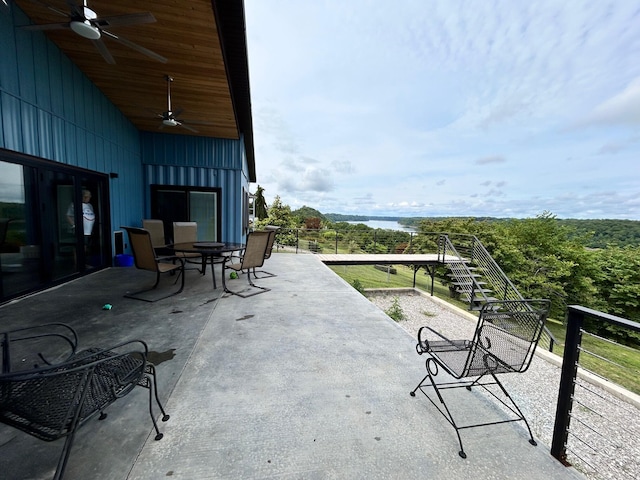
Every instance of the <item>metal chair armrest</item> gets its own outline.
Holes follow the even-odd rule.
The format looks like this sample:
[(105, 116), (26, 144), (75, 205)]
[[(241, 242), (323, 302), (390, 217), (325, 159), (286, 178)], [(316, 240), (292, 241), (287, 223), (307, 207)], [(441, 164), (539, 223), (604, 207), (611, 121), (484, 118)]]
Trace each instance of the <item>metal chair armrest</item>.
[(446, 337), (439, 332), (430, 327), (426, 326), (422, 326), (419, 330), (417, 335), (418, 341), (416, 348), (417, 353), (421, 355), (431, 350), (430, 344), (428, 340), (424, 334), (428, 331), (434, 334), (438, 337), (442, 339), (441, 342), (445, 342), (453, 348), (457, 349), (459, 348), (460, 340), (451, 340)]
[[(2, 363), (1, 373), (8, 373), (14, 370), (12, 367), (12, 346), (16, 347), (29, 341), (33, 341), (37, 342), (42, 339), (50, 340), (52, 338), (60, 339), (65, 346), (69, 347), (70, 351), (64, 354), (56, 354), (63, 359), (55, 363), (63, 363), (74, 355), (77, 351), (78, 337), (74, 329), (67, 324), (54, 322), (40, 325), (9, 330), (0, 332), (0, 345), (2, 353), (0, 359)], [(55, 360), (48, 358), (41, 352), (30, 352), (33, 359), (39, 358), (46, 365), (53, 365)], [(38, 365), (29, 365), (29, 368), (37, 367)], [(48, 340), (45, 345), (52, 346)], [(22, 366), (26, 362), (21, 362)]]

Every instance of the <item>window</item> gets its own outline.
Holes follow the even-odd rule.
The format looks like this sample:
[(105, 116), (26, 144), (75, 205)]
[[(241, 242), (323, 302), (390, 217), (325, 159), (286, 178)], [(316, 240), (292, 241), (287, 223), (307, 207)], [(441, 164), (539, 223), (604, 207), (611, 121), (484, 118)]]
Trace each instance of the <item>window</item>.
[(192, 221), (198, 223), (198, 240), (207, 241), (221, 241), (221, 188), (213, 188), (181, 186), (151, 185), (151, 214), (152, 218), (163, 220), (165, 231), (165, 237), (170, 244), (173, 236), (172, 228), (173, 222), (182, 221)]

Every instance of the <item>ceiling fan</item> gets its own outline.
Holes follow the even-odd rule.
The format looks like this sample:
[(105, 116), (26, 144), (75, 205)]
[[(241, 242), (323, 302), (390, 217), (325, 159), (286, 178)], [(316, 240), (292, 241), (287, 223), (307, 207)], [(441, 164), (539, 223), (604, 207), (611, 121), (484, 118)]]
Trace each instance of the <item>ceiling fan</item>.
[(193, 128), (188, 124), (212, 125), (210, 122), (177, 119), (184, 109), (180, 108), (172, 111), (171, 94), (171, 84), (174, 80), (172, 76), (166, 75), (165, 79), (167, 82), (167, 110), (162, 113), (163, 114), (156, 113), (156, 116), (162, 119), (159, 129), (166, 126), (171, 127), (179, 126), (195, 133), (199, 132)]
[(147, 56), (163, 63), (167, 62), (166, 58), (146, 48), (132, 42), (105, 29), (108, 28), (157, 22), (155, 18), (150, 12), (143, 12), (130, 14), (101, 17), (88, 7), (88, 0), (84, 0), (81, 5), (72, 0), (66, 0), (71, 12), (66, 12), (39, 0), (29, 0), (32, 2), (48, 9), (57, 14), (69, 18), (67, 22), (59, 23), (23, 26), (24, 30), (40, 31), (70, 29), (77, 34), (91, 41), (108, 64), (115, 64), (116, 62), (104, 43), (102, 38), (110, 38), (122, 44)]

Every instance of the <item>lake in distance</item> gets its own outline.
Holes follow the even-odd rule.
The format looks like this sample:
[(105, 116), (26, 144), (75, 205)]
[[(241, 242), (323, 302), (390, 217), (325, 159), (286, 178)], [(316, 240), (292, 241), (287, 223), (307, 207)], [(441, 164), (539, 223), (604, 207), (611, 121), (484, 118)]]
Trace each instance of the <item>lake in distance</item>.
[(351, 221), (345, 222), (351, 224), (363, 224), (371, 228), (376, 229), (383, 229), (399, 231), (408, 232), (415, 232), (415, 230), (411, 228), (406, 228), (402, 226), (402, 225), (395, 221), (373, 220), (366, 221)]

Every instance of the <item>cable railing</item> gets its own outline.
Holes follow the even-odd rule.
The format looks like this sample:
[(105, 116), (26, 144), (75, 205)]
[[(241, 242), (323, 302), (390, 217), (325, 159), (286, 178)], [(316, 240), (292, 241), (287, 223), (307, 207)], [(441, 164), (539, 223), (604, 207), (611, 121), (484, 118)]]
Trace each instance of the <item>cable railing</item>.
[(406, 232), (380, 229), (374, 230), (345, 230), (323, 229), (319, 230), (307, 229), (288, 229), (282, 228), (277, 231), (276, 238), (276, 251), (295, 251), (295, 253), (305, 253), (309, 254), (322, 253), (343, 253), (354, 254), (367, 253), (371, 254), (400, 253), (413, 253), (413, 240), (418, 234), (414, 232)]
[[(523, 301), (523, 297), (515, 286), (496, 262), (477, 237), (473, 235), (458, 234), (448, 235), (442, 234), (439, 239), (439, 255), (441, 247), (443, 255), (456, 255), (464, 265), (464, 269), (458, 266), (454, 269), (449, 261), (448, 265), (457, 281), (456, 287), (468, 296), (470, 304), (498, 300)], [(541, 336), (539, 344), (546, 347), (552, 353), (554, 345), (558, 343), (549, 329), (545, 327)], [(450, 237), (455, 237), (455, 248)]]
[[(449, 282), (451, 292), (456, 295), (463, 294), (472, 308), (477, 308), (491, 299), (522, 301), (522, 296), (476, 236), (463, 234), (446, 234), (439, 232), (408, 232), (380, 229), (355, 229), (345, 230), (323, 229), (288, 229), (280, 228), (276, 235), (275, 252), (288, 251), (298, 253), (315, 254), (322, 253), (373, 254), (432, 253), (437, 251), (439, 257), (452, 273), (452, 280), (444, 280)], [(552, 352), (557, 341), (546, 326), (539, 344)]]
[[(612, 386), (606, 391), (582, 379), (586, 374), (601, 378), (605, 376), (595, 373), (589, 366), (598, 363), (608, 371), (608, 377), (616, 376), (637, 378), (640, 371), (637, 367), (632, 367), (634, 358), (637, 366), (640, 351), (636, 345), (629, 346), (592, 334), (585, 330), (585, 325), (589, 319), (594, 319), (602, 325), (612, 325), (623, 331), (640, 333), (640, 324), (629, 320), (579, 306), (568, 306), (566, 339), (551, 451), (552, 455), (567, 466), (573, 466), (591, 479), (640, 479), (640, 464), (637, 460), (640, 455), (640, 398), (635, 394), (636, 402), (635, 406), (626, 399), (619, 398), (624, 391), (608, 380), (603, 384)], [(622, 352), (622, 358), (628, 361), (617, 361), (609, 358), (615, 351)], [(595, 352), (599, 342), (605, 345), (603, 351), (610, 354)], [(587, 347), (586, 343), (592, 343), (594, 347)]]
[(464, 257), (453, 244), (448, 235), (440, 235), (438, 238), (438, 259), (443, 262), (447, 259), (447, 266), (451, 272), (452, 280), (451, 284), (456, 292), (466, 297), (471, 307), (475, 305), (488, 302), (490, 299), (487, 294), (489, 290), (485, 286), (484, 278), (478, 273), (476, 273), (471, 260), (472, 252), (469, 252), (463, 245), (462, 251), (468, 252)]

